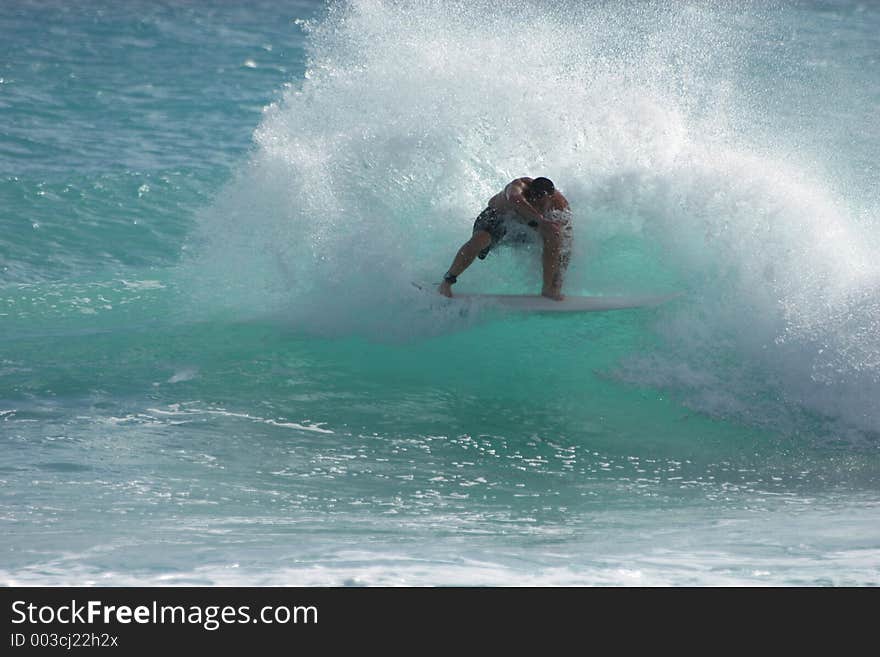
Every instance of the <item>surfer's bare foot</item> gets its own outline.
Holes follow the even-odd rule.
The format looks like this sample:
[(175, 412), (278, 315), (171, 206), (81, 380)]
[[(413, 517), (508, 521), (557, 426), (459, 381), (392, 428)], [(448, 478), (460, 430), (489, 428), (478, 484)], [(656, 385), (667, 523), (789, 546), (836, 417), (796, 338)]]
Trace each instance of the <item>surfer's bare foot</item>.
[(451, 285), (449, 282), (445, 281), (440, 284), (438, 288), (438, 292), (445, 297), (452, 298), (452, 294)]
[(560, 290), (548, 290), (546, 289), (542, 291), (542, 296), (557, 301), (563, 301), (565, 297)]

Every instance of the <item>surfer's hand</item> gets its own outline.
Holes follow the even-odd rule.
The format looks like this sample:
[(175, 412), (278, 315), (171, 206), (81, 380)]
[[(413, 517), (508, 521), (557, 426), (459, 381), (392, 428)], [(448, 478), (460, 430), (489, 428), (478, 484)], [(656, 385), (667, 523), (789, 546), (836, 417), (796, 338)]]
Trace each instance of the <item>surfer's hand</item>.
[(445, 297), (452, 298), (451, 284), (447, 281), (443, 281), (438, 288), (438, 292)]

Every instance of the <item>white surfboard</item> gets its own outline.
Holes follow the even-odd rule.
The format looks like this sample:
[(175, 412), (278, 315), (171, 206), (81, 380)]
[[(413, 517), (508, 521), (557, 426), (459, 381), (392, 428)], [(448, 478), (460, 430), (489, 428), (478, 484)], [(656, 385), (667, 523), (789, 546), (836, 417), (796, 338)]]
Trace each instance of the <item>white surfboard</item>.
[(572, 296), (566, 295), (562, 301), (557, 301), (538, 295), (513, 295), (469, 294), (463, 293), (454, 295), (453, 300), (457, 299), (474, 302), (484, 302), (498, 305), (507, 309), (522, 312), (586, 312), (605, 311), (656, 306), (666, 302), (680, 295), (652, 296)]
[[(658, 306), (680, 296), (681, 292), (658, 296), (582, 296), (566, 295), (562, 301), (557, 301), (538, 295), (455, 293), (449, 301), (484, 305), (495, 305), (511, 311), (522, 312), (593, 312)], [(430, 291), (437, 287), (413, 283), (419, 289)]]

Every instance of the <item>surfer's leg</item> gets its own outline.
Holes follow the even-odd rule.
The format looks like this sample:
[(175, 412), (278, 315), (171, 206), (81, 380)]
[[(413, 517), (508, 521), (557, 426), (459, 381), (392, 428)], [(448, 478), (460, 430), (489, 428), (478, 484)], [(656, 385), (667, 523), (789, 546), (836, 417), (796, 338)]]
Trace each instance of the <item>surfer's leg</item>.
[(490, 240), (478, 254), (479, 259), (485, 259), (492, 248), (493, 248), (503, 240), (507, 231), (507, 226), (503, 217), (493, 208), (487, 207), (476, 219), (473, 226), (473, 235), (482, 232), (488, 233)]
[[(455, 257), (453, 262), (447, 273), (457, 277), (469, 267), (477, 256), (491, 245), (492, 237), (489, 232), (482, 230), (475, 230), (470, 240), (462, 245)], [(452, 296), (451, 291), (451, 285), (445, 281), (439, 286), (439, 292), (445, 296)]]
[(563, 283), (569, 260), (570, 250), (570, 224), (564, 224), (557, 231), (549, 230), (542, 231), (543, 243), (542, 261), (543, 271), (543, 280), (542, 295), (556, 300), (563, 300), (562, 289)]

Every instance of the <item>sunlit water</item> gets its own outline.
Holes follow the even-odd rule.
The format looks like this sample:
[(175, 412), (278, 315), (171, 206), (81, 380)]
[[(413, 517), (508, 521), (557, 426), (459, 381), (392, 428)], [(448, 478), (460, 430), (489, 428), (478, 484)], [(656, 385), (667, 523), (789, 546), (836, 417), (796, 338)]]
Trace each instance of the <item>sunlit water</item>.
[[(113, 584), (864, 585), (880, 583), (880, 282), (878, 208), (880, 8), (871, 3), (513, 3), (362, 0), (325, 5), (302, 2), (19, 2), (0, 5), (0, 396), (1, 581), (11, 584)], [(566, 287), (569, 294), (684, 294), (660, 308), (574, 315), (508, 315), (491, 308), (448, 305), (410, 285), (440, 278), (490, 195), (518, 175), (548, 175), (564, 190), (575, 216), (574, 256)], [(535, 293), (540, 282), (537, 252), (497, 251), (462, 275), (458, 289), (482, 292)]]

